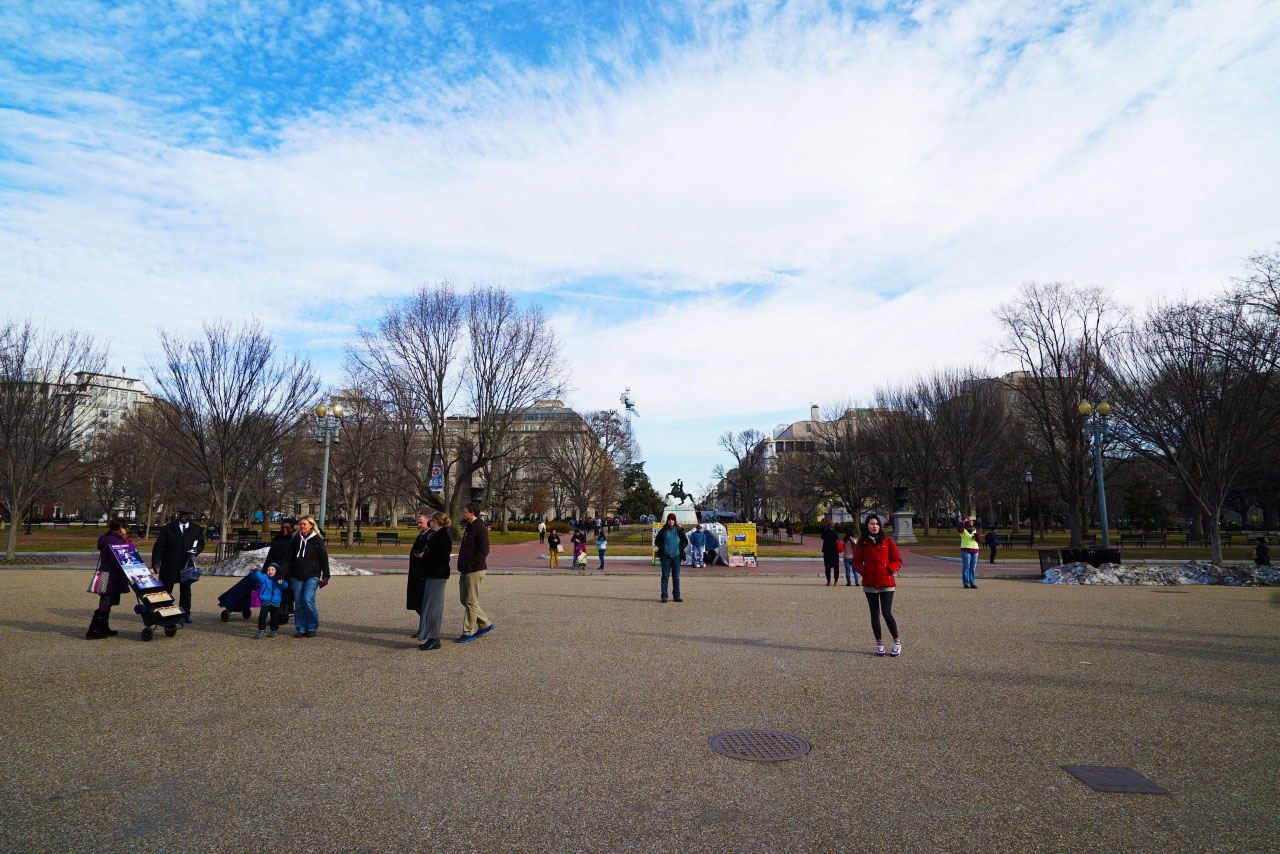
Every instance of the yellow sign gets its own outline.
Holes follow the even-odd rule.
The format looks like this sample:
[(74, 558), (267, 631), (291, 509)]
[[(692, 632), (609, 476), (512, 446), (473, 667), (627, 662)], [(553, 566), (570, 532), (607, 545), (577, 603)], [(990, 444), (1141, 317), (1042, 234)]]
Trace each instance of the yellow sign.
[(725, 525), (727, 540), (725, 546), (729, 566), (738, 566), (753, 567), (757, 565), (758, 554), (757, 545), (757, 530), (754, 523), (731, 523)]

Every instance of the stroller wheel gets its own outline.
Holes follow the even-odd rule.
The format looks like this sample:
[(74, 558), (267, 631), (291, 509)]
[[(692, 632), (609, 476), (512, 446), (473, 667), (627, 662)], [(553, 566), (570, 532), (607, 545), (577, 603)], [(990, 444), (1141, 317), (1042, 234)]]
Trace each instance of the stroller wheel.
[(243, 619), (248, 620), (251, 618), (252, 613), (251, 609), (247, 608), (241, 612)]
[(164, 633), (166, 637), (172, 637), (177, 634), (178, 628), (176, 625), (164, 626)]
[(144, 641), (148, 641), (152, 640), (153, 634), (153, 629), (148, 626), (142, 630), (141, 635), (141, 639)]
[(230, 613), (227, 609), (223, 609), (220, 616), (222, 622), (228, 622), (230, 617)]

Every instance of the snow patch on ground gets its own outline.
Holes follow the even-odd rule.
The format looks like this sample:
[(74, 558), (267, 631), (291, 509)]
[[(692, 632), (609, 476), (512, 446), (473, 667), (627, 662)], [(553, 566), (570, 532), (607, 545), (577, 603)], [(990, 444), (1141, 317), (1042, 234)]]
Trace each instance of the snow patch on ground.
[(1084, 563), (1068, 564), (1046, 570), (1043, 583), (1054, 584), (1157, 586), (1200, 584), (1219, 584), (1233, 586), (1280, 586), (1280, 567), (1220, 566), (1205, 562), (1191, 561), (1184, 564), (1166, 565), (1133, 565), (1105, 564), (1096, 568)]
[[(232, 558), (201, 568), (202, 575), (233, 577), (245, 576), (255, 569), (260, 568), (269, 550), (265, 547), (257, 550), (239, 552)], [(336, 576), (371, 576), (372, 572), (352, 567), (346, 564), (330, 559), (330, 574)]]

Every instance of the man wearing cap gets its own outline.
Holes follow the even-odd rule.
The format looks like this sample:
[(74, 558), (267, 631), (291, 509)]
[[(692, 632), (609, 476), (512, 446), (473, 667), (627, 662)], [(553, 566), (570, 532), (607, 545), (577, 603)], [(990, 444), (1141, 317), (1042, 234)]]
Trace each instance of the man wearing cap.
[(175, 584), (180, 584), (179, 605), (184, 611), (183, 622), (190, 623), (191, 599), (191, 582), (180, 582), (180, 576), (187, 563), (202, 552), (205, 542), (205, 533), (203, 528), (192, 521), (193, 509), (186, 505), (179, 507), (176, 518), (160, 529), (154, 544), (151, 559), (151, 568), (158, 571), (158, 576), (168, 592), (172, 593)]
[(656, 532), (654, 540), (654, 547), (661, 566), (661, 602), (666, 603), (668, 599), (668, 579), (671, 579), (671, 592), (675, 602), (682, 602), (680, 587), (680, 569), (682, 557), (688, 546), (688, 539), (682, 528), (676, 524), (676, 514), (668, 513), (665, 525)]

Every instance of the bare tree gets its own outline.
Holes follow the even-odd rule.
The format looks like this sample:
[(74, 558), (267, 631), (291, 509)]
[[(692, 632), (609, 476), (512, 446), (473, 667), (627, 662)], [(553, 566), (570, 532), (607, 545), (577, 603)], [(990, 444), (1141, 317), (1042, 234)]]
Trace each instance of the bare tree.
[(1080, 547), (1094, 471), (1078, 405), (1083, 401), (1097, 402), (1107, 389), (1106, 354), (1123, 327), (1118, 307), (1100, 288), (1078, 288), (1059, 283), (1030, 283), (1024, 284), (1015, 300), (1001, 306), (996, 315), (1005, 330), (1005, 338), (997, 347), (997, 352), (1014, 359), (1020, 369), (1005, 384), (1017, 403), (1014, 416), (1025, 431), (1033, 448), (1037, 465), (1065, 499), (1072, 547)]
[[(514, 427), (536, 400), (558, 396), (563, 386), (564, 369), (553, 334), (539, 308), (521, 309), (507, 292), (498, 288), (480, 288), (460, 298), (447, 282), (433, 288), (425, 287), (410, 298), (390, 308), (373, 329), (364, 331), (349, 353), (372, 378), (376, 395), (388, 412), (402, 470), (414, 483), (418, 501), (460, 518), (462, 505), (470, 501), (473, 478), (497, 460), (517, 452)], [(437, 459), (444, 472), (440, 491), (430, 488), (430, 469)]]
[(175, 459), (196, 472), (220, 523), (224, 543), (234, 509), (239, 507), (251, 477), (297, 427), (318, 394), (319, 383), (308, 360), (278, 355), (273, 339), (253, 320), (236, 330), (222, 322), (205, 323), (202, 336), (188, 339), (160, 331), (164, 362), (152, 368), (157, 380), (158, 431), (154, 438), (168, 449)]
[(16, 553), (18, 519), (37, 501), (82, 476), (83, 471), (78, 454), (73, 450), (77, 432), (76, 405), (87, 391), (91, 375), (103, 371), (105, 355), (91, 336), (74, 331), (58, 332), (37, 328), (29, 319), (19, 324), (9, 320), (0, 326), (0, 504), (7, 512), (10, 522), (5, 557), (12, 561)]
[[(1280, 337), (1275, 326), (1262, 326), (1237, 302), (1180, 302), (1154, 306), (1141, 326), (1116, 349), (1111, 372), (1121, 423), (1119, 433), (1128, 447), (1181, 480), (1208, 521), (1213, 563), (1221, 563), (1222, 555), (1218, 521), (1229, 493), (1246, 464), (1255, 459), (1268, 431), (1277, 421), (1277, 408), (1267, 402), (1272, 354), (1280, 347)], [(1244, 329), (1260, 346), (1236, 347)]]
[(726, 482), (742, 510), (742, 520), (754, 518), (765, 495), (767, 468), (764, 448), (765, 434), (755, 429), (748, 429), (735, 433), (727, 430), (716, 442), (721, 449), (730, 453), (734, 460), (734, 466), (728, 470), (718, 466), (713, 476)]
[(935, 422), (930, 417), (920, 386), (916, 383), (885, 387), (875, 390), (876, 406), (869, 415), (865, 443), (870, 468), (869, 477), (874, 486), (871, 490), (883, 505), (892, 506), (893, 486), (906, 485), (909, 489), (913, 505), (923, 518), (923, 534), (929, 536), (931, 515), (942, 490), (942, 456)]
[(584, 518), (593, 506), (598, 514), (606, 513), (609, 504), (616, 502), (621, 485), (618, 461), (629, 456), (626, 431), (615, 411), (590, 412), (584, 418), (559, 421), (536, 434), (537, 454), (544, 463), (551, 480), (563, 490), (573, 508), (576, 518)]
[(849, 514), (857, 517), (871, 487), (872, 474), (870, 432), (866, 429), (869, 411), (842, 404), (827, 408), (822, 417), (813, 427), (814, 441), (813, 450), (808, 452), (809, 476), (819, 492), (833, 502), (839, 502)]
[(374, 395), (374, 383), (358, 362), (348, 359), (344, 380), (344, 388), (331, 393), (331, 399), (341, 402), (344, 408), (339, 442), (332, 444), (330, 458), (330, 477), (336, 487), (337, 502), (349, 520), (343, 535), (345, 545), (350, 546), (354, 521), (358, 517), (363, 501), (372, 494), (377, 476), (379, 451), (390, 431), (390, 423), (385, 411)]
[(1000, 441), (1007, 419), (1006, 395), (1000, 382), (983, 379), (973, 370), (944, 368), (935, 371), (917, 382), (919, 400), (926, 417), (933, 422), (936, 445), (939, 451), (941, 480), (955, 505), (964, 513), (972, 512), (975, 486), (995, 467), (1001, 447)]

